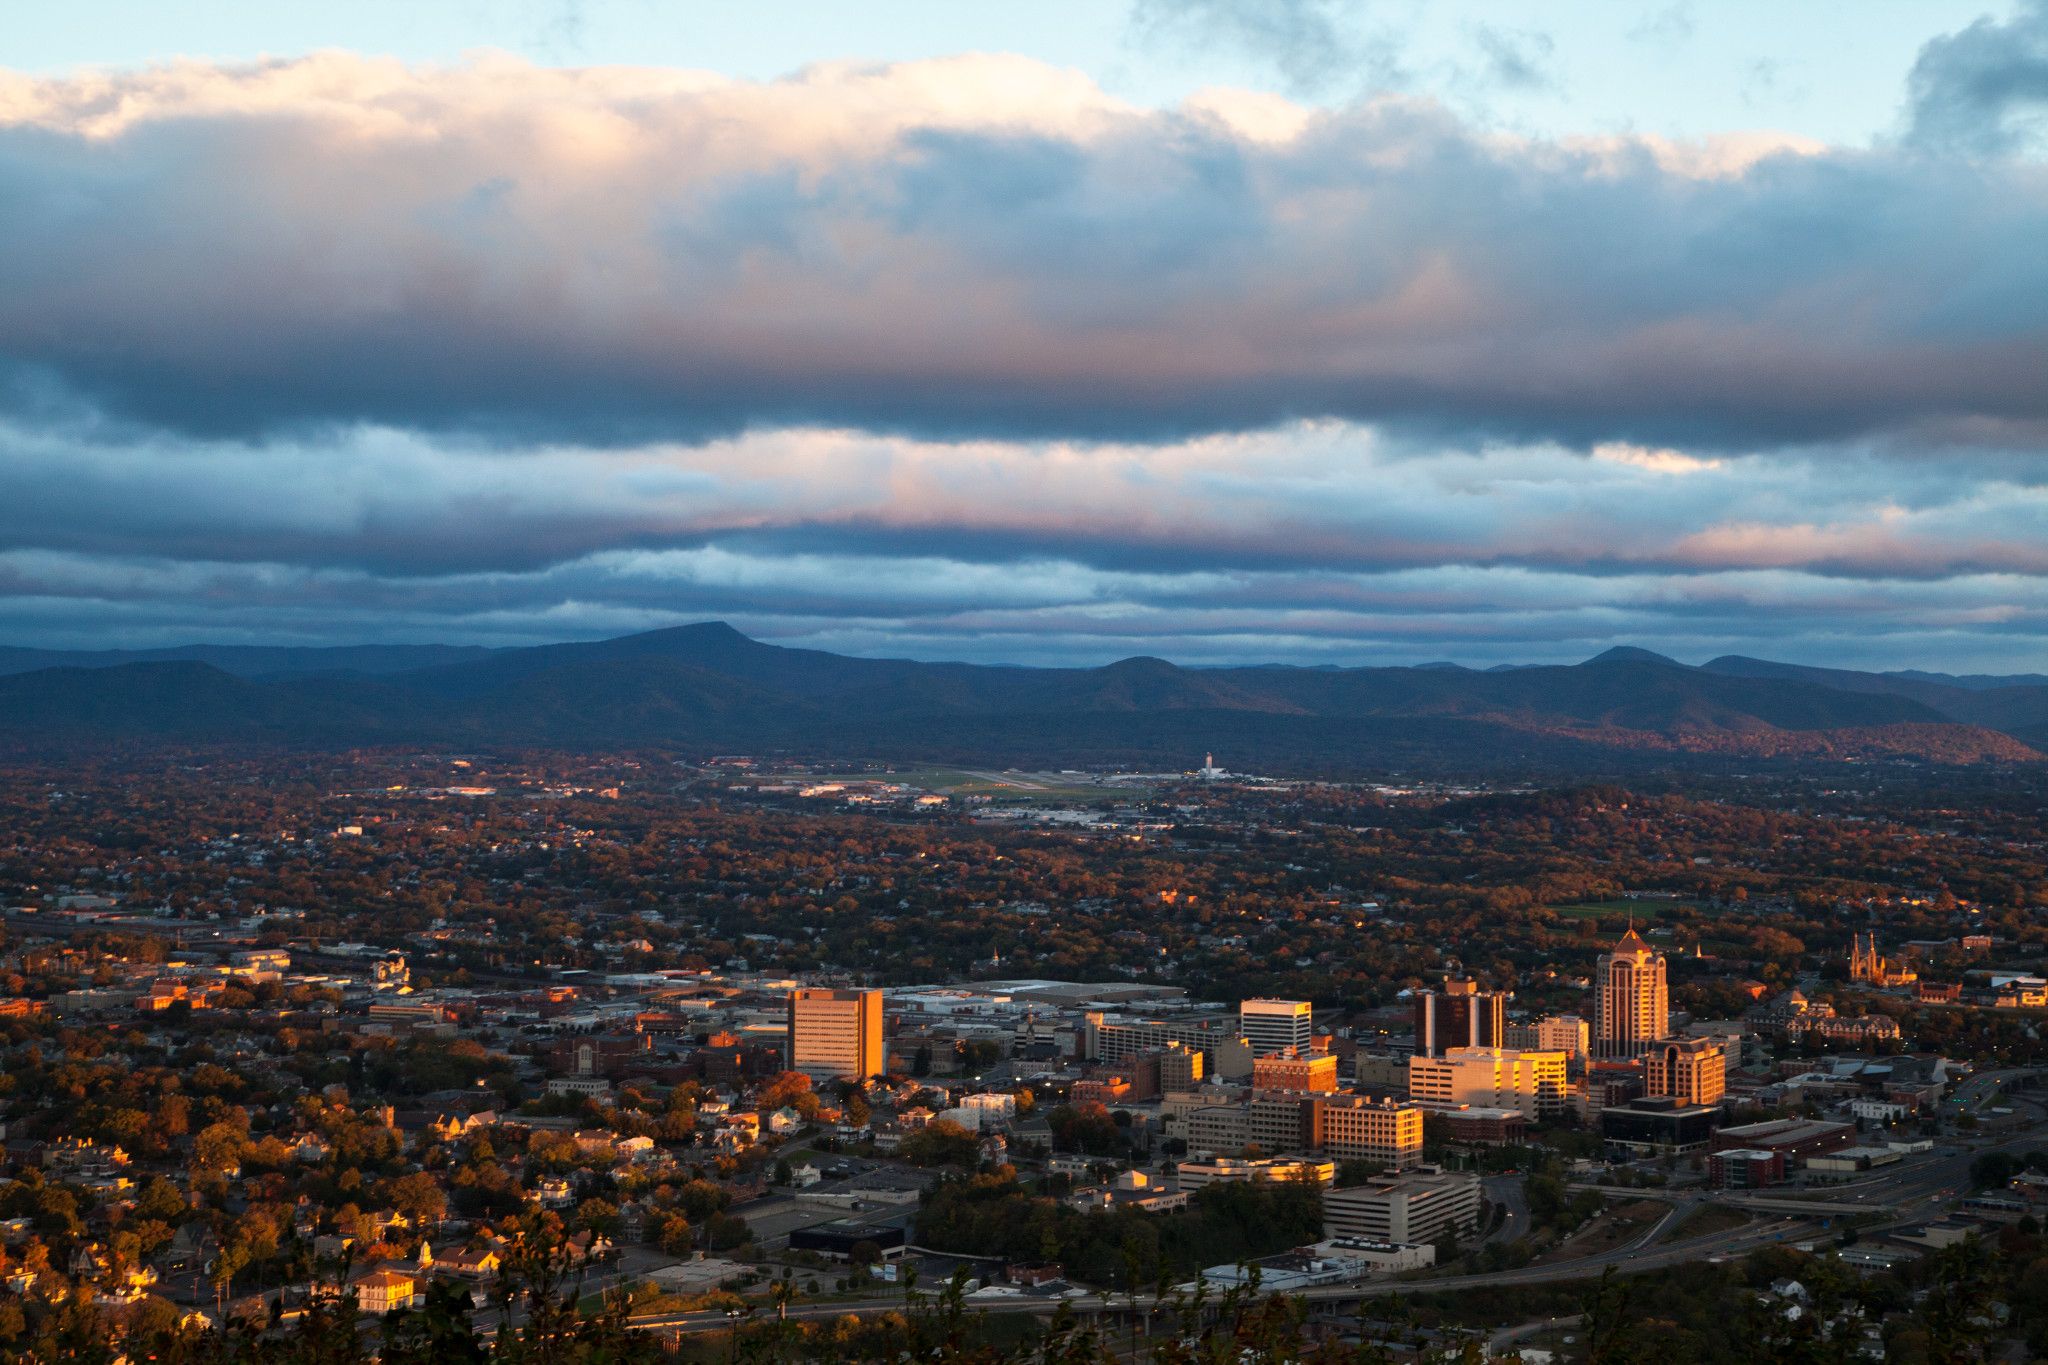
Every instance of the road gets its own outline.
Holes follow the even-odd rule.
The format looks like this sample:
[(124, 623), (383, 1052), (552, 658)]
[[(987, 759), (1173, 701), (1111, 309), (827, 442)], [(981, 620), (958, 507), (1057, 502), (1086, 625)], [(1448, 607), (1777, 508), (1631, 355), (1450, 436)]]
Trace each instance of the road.
[(1533, 1229), (1525, 1194), (1524, 1179), (1521, 1175), (1487, 1177), (1483, 1182), (1486, 1200), (1505, 1209), (1503, 1220), (1484, 1240), (1488, 1242), (1510, 1242), (1528, 1234)]
[(1953, 1153), (1906, 1160), (1893, 1167), (1881, 1168), (1868, 1178), (1810, 1193), (1797, 1190), (1759, 1191), (1725, 1201), (1746, 1207), (1792, 1211), (1803, 1209), (1832, 1214), (1909, 1213), (1924, 1216), (1928, 1206), (1946, 1196), (1969, 1191), (1972, 1165), (1979, 1157), (1994, 1152), (2021, 1153), (2048, 1147), (2048, 1137), (2032, 1131), (1986, 1139), (1945, 1141), (1943, 1148)]
[(1563, 1317), (1550, 1318), (1501, 1329), (1489, 1339), (1487, 1349), (1489, 1356), (1505, 1354), (1511, 1347), (1524, 1340), (1550, 1330), (1575, 1327), (1581, 1322), (1583, 1315), (1575, 1314)]
[[(1918, 1221), (1943, 1199), (1968, 1191), (1972, 1162), (1990, 1151), (2025, 1151), (2048, 1145), (2048, 1136), (2026, 1133), (1944, 1142), (1946, 1154), (1911, 1160), (1851, 1184), (1781, 1192), (1630, 1190), (1596, 1186), (1602, 1193), (1666, 1199), (1673, 1207), (1653, 1225), (1621, 1247), (1596, 1255), (1515, 1270), (1418, 1280), (1383, 1279), (1308, 1288), (1292, 1295), (1313, 1305), (1341, 1304), (1404, 1293), (1431, 1293), (1569, 1282), (1596, 1277), (1610, 1268), (1623, 1276), (1743, 1254), (1762, 1246), (1797, 1241), (1822, 1232), (1824, 1219), (1849, 1215), (1893, 1215), (1887, 1226)], [(969, 1302), (970, 1311), (1050, 1315), (1064, 1304), (1079, 1314), (1129, 1311), (1134, 1305), (1131, 1296), (1086, 1294), (1064, 1299), (996, 1298)], [(1764, 1221), (1725, 1231), (1657, 1244), (1704, 1202), (1724, 1202), (1765, 1216)], [(906, 1300), (899, 1294), (829, 1302), (793, 1303), (787, 1313), (793, 1319), (815, 1319), (902, 1309)], [(1508, 1209), (1502, 1227), (1487, 1240), (1508, 1239), (1527, 1230), (1529, 1215), (1518, 1176), (1489, 1178), (1486, 1197)], [(634, 1326), (649, 1330), (689, 1332), (726, 1329), (731, 1321), (722, 1313), (660, 1315), (634, 1319)], [(1957, 1098), (1974, 1107), (2023, 1071), (2002, 1071), (1971, 1078), (1958, 1089)], [(1170, 1302), (1140, 1294), (1134, 1306), (1145, 1313), (1170, 1306)], [(1536, 1323), (1509, 1331), (1535, 1330)]]
[[(1810, 1220), (1790, 1218), (1685, 1240), (1647, 1251), (1641, 1238), (1609, 1252), (1570, 1261), (1499, 1272), (1419, 1280), (1387, 1279), (1306, 1288), (1290, 1295), (1314, 1305), (1340, 1304), (1397, 1294), (1450, 1292), (1490, 1287), (1568, 1282), (1595, 1277), (1611, 1266), (1618, 1274), (1637, 1274), (1714, 1256), (1738, 1254), (1815, 1229)], [(1086, 1294), (1062, 1299), (1008, 1298), (969, 1301), (970, 1312), (1054, 1314), (1063, 1304), (1081, 1315), (1129, 1311), (1133, 1304), (1141, 1313), (1171, 1308), (1172, 1301), (1150, 1295)], [(788, 1316), (793, 1319), (835, 1318), (844, 1314), (881, 1312), (904, 1307), (902, 1295), (790, 1305)], [(642, 1330), (692, 1332), (727, 1329), (730, 1320), (721, 1312), (650, 1315), (631, 1319), (633, 1326)]]

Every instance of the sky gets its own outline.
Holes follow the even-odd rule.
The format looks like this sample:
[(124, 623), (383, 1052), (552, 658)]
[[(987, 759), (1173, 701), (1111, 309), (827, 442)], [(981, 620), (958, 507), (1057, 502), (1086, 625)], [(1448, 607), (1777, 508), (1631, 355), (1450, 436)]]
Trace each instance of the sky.
[(0, 643), (86, 648), (187, 643), (544, 642), (722, 618), (765, 640), (848, 652), (1027, 663), (1099, 663), (1138, 653), (1195, 663), (1556, 662), (1631, 643), (1693, 662), (1728, 652), (1839, 666), (2023, 673), (2048, 667), (2048, 2), (1493, 0), (1051, 0), (1030, 4), (448, 0), (444, 4), (82, 0), (11, 15), (0, 75)]

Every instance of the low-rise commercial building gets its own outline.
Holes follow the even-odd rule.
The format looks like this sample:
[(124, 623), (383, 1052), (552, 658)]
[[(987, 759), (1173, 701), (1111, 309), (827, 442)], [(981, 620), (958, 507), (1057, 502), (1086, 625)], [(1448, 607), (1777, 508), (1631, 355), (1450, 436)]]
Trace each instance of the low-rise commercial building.
[(1508, 1025), (1505, 1030), (1505, 1046), (1519, 1050), (1564, 1052), (1570, 1061), (1583, 1060), (1590, 1052), (1591, 1023), (1579, 1015), (1553, 1015), (1526, 1023)]
[(1854, 1125), (1800, 1119), (1767, 1121), (1718, 1130), (1711, 1141), (1715, 1151), (1743, 1148), (1781, 1152), (1789, 1165), (1802, 1163), (1812, 1157), (1838, 1151), (1855, 1143)]
[(1435, 1111), (1434, 1118), (1443, 1125), (1444, 1134), (1449, 1141), (1474, 1145), (1495, 1146), (1517, 1144), (1525, 1140), (1528, 1122), (1520, 1111), (1487, 1107)]
[(843, 1220), (806, 1228), (799, 1228), (789, 1232), (788, 1243), (791, 1250), (810, 1251), (834, 1259), (851, 1259), (861, 1243), (870, 1243), (884, 1260), (902, 1255), (908, 1242), (904, 1227), (891, 1224), (878, 1224)]
[(1252, 1073), (1253, 1049), (1241, 1034), (1236, 1016), (1215, 1016), (1168, 1019), (1143, 1019), (1086, 1011), (1078, 1040), (1083, 1057), (1113, 1065), (1131, 1062), (1145, 1054), (1163, 1051), (1175, 1044), (1203, 1053), (1203, 1075), (1223, 1079), (1247, 1078)]
[(1567, 1058), (1563, 1052), (1536, 1052), (1499, 1048), (1451, 1048), (1441, 1057), (1414, 1056), (1409, 1063), (1409, 1097), (1416, 1103), (1436, 1109), (1468, 1106), (1512, 1109), (1535, 1121), (1562, 1115), (1568, 1105)]
[(1326, 1238), (1352, 1237), (1369, 1241), (1401, 1243), (1436, 1242), (1447, 1234), (1463, 1235), (1478, 1225), (1481, 1203), (1480, 1179), (1470, 1172), (1449, 1172), (1427, 1167), (1414, 1171), (1374, 1178), (1362, 1185), (1327, 1192), (1324, 1201)]
[(1880, 1166), (1896, 1163), (1902, 1159), (1902, 1154), (1887, 1147), (1865, 1146), (1851, 1146), (1827, 1153), (1814, 1155), (1805, 1159), (1804, 1166), (1813, 1176), (1837, 1179), (1846, 1179)]
[(1309, 1248), (1312, 1254), (1322, 1259), (1350, 1263), (1359, 1267), (1363, 1273), (1389, 1274), (1428, 1268), (1436, 1262), (1436, 1246), (1430, 1243), (1393, 1243), (1355, 1237), (1334, 1237)]
[(1669, 1097), (1644, 1097), (1600, 1110), (1599, 1121), (1603, 1139), (1612, 1150), (1631, 1156), (1678, 1153), (1700, 1150), (1708, 1145), (1723, 1114), (1717, 1105), (1683, 1105)]
[(1338, 1089), (1338, 1058), (1328, 1053), (1298, 1053), (1290, 1049), (1254, 1059), (1253, 1084), (1254, 1088), (1301, 1092), (1332, 1093)]
[(1212, 1184), (1294, 1182), (1327, 1186), (1335, 1180), (1336, 1164), (1332, 1161), (1298, 1157), (1249, 1160), (1222, 1158), (1181, 1163), (1177, 1169), (1177, 1182), (1180, 1189), (1191, 1192)]
[(1707, 1163), (1709, 1181), (1715, 1188), (1724, 1189), (1760, 1188), (1781, 1183), (1786, 1175), (1783, 1153), (1756, 1149), (1735, 1148), (1710, 1154)]
[(1377, 1162), (1390, 1169), (1402, 1170), (1420, 1163), (1424, 1144), (1424, 1112), (1416, 1105), (1372, 1100), (1362, 1096), (1334, 1096), (1318, 1099), (1312, 1107), (1310, 1147), (1338, 1160), (1361, 1160)]

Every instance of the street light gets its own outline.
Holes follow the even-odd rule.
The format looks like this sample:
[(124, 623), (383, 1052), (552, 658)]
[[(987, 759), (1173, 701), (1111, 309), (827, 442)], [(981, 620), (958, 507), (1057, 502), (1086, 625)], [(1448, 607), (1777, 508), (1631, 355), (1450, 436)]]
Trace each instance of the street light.
[(729, 1323), (729, 1362), (736, 1362), (738, 1322), (744, 1315), (744, 1310), (737, 1308), (730, 1308), (724, 1311)]

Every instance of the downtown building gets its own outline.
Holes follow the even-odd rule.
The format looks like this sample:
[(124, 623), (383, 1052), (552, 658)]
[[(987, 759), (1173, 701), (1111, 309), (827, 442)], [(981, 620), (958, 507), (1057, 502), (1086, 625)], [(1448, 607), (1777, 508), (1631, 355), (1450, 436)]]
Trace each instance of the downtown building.
[(788, 999), (788, 1033), (791, 1070), (802, 1072), (814, 1081), (863, 1080), (884, 1074), (883, 993), (878, 990), (799, 989), (791, 992)]
[(1480, 1179), (1471, 1172), (1449, 1172), (1427, 1167), (1419, 1170), (1374, 1178), (1361, 1186), (1327, 1191), (1324, 1197), (1325, 1237), (1363, 1238), (1375, 1242), (1404, 1244), (1433, 1243), (1448, 1235), (1463, 1236), (1478, 1227), (1482, 1201)]
[(1427, 1109), (1479, 1108), (1512, 1110), (1535, 1122), (1564, 1115), (1571, 1098), (1565, 1053), (1492, 1048), (1453, 1048), (1441, 1057), (1412, 1056), (1408, 1070), (1410, 1099)]
[(1199, 1077), (1223, 1080), (1249, 1078), (1253, 1068), (1253, 1049), (1244, 1039), (1238, 1019), (1223, 1015), (1195, 1016), (1165, 1019), (1118, 1016), (1099, 1011), (1085, 1012), (1077, 1040), (1082, 1057), (1109, 1065), (1128, 1065), (1147, 1055), (1180, 1049), (1200, 1053)]
[(1669, 999), (1665, 960), (1631, 928), (1610, 953), (1600, 958), (1595, 979), (1594, 1055), (1606, 1059), (1631, 1059), (1641, 1057), (1651, 1045), (1669, 1035)]
[(1726, 1057), (1721, 1043), (1707, 1038), (1660, 1039), (1643, 1054), (1645, 1093), (1650, 1096), (1670, 1098), (1685, 1106), (1716, 1105), (1725, 1093)]
[(1507, 1046), (1504, 993), (1481, 991), (1473, 980), (1453, 978), (1447, 979), (1442, 991), (1419, 991), (1412, 997), (1416, 1055), (1441, 1058), (1451, 1048), (1486, 1048)]
[(1351, 1095), (1334, 1095), (1317, 1098), (1310, 1111), (1310, 1145), (1314, 1150), (1338, 1160), (1362, 1160), (1376, 1162), (1391, 1170), (1403, 1170), (1420, 1164), (1424, 1146), (1424, 1111), (1415, 1105)]
[(1336, 1165), (1333, 1161), (1311, 1157), (1280, 1157), (1251, 1160), (1228, 1158), (1181, 1162), (1176, 1169), (1177, 1189), (1192, 1192), (1212, 1184), (1245, 1183), (1299, 1183), (1328, 1187), (1335, 1181)]
[(1338, 1089), (1338, 1059), (1330, 1053), (1297, 1053), (1289, 1050), (1257, 1057), (1254, 1062), (1252, 1083), (1255, 1089), (1331, 1093)]
[(1299, 1152), (1308, 1144), (1312, 1129), (1313, 1097), (1298, 1093), (1259, 1093), (1242, 1102), (1194, 1108), (1185, 1115), (1186, 1139), (1190, 1152), (1229, 1156), (1254, 1150), (1264, 1156)]
[(1524, 1024), (1510, 1024), (1507, 1028), (1504, 1046), (1521, 1050), (1564, 1052), (1573, 1064), (1581, 1063), (1591, 1052), (1592, 1029), (1590, 1022), (1578, 1015), (1552, 1015)]
[(1286, 1052), (1303, 1055), (1311, 1050), (1313, 1036), (1311, 1003), (1307, 1001), (1256, 998), (1241, 1001), (1239, 1013), (1240, 1034), (1251, 1047), (1254, 1058)]

